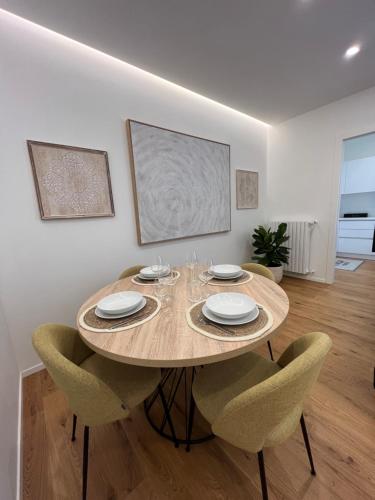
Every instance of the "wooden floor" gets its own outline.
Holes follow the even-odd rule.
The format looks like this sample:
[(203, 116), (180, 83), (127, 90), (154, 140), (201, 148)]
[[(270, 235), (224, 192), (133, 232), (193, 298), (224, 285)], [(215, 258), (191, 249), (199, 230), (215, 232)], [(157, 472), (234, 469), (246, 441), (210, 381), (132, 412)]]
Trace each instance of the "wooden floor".
[[(291, 307), (287, 322), (273, 342), (274, 351), (279, 353), (294, 339), (303, 333), (311, 331), (325, 331), (333, 338), (333, 347), (311, 397), (306, 403), (305, 414), (317, 471), (317, 477), (311, 477), (300, 430), (282, 446), (264, 451), (270, 499), (375, 499), (375, 391), (372, 384), (375, 359), (375, 262), (367, 261), (354, 272), (338, 271), (335, 285), (326, 285), (287, 277), (283, 282)], [(152, 430), (144, 417), (143, 410), (139, 409), (126, 421), (93, 429), (91, 433), (88, 500), (203, 499), (241, 499), (260, 498), (257, 458), (227, 444), (219, 439), (194, 447), (189, 455), (183, 448), (176, 449)], [(43, 371), (24, 379), (23, 454), (23, 498), (32, 500), (79, 499), (81, 486), (82, 429), (79, 425), (76, 443), (70, 443), (71, 415), (62, 393), (55, 388), (47, 373)], [(266, 348), (259, 351), (267, 356)]]

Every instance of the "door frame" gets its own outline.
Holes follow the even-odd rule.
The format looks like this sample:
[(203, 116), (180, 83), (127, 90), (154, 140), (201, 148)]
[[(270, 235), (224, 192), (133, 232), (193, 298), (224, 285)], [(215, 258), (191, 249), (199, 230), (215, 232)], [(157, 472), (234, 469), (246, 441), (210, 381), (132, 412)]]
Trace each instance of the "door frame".
[(341, 198), (340, 189), (341, 173), (343, 157), (343, 142), (345, 140), (372, 133), (375, 133), (375, 120), (365, 126), (357, 127), (343, 131), (336, 135), (334, 157), (334, 161), (331, 178), (331, 187), (330, 220), (329, 237), (326, 264), (325, 281), (330, 284), (334, 282), (335, 276), (336, 247), (338, 226), (338, 222)]

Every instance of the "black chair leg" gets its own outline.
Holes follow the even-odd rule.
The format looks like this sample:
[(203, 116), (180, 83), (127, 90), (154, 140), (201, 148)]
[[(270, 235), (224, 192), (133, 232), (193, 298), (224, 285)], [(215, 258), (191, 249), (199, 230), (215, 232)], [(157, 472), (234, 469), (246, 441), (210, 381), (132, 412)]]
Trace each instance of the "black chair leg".
[(268, 348), (270, 356), (272, 361), (274, 360), (272, 349), (272, 347), (270, 341), (267, 341)]
[(73, 416), (73, 421), (72, 432), (71, 441), (74, 442), (76, 438), (76, 431), (77, 417), (74, 413)]
[(87, 492), (87, 487), (88, 465), (88, 460), (89, 438), (89, 427), (85, 425), (84, 430), (84, 436), (83, 457), (83, 461), (82, 482), (82, 500), (86, 500)]
[(309, 441), (306, 425), (305, 423), (303, 414), (302, 413), (300, 421), (305, 445), (309, 460), (311, 469), (311, 474), (315, 476), (316, 474), (315, 468), (314, 466), (312, 454)]
[(263, 500), (268, 500), (268, 496), (267, 483), (266, 479), (264, 461), (263, 452), (262, 450), (257, 453), (258, 457), (258, 461), (260, 477), (261, 481), (262, 493)]
[(174, 442), (176, 448), (178, 448), (179, 444), (176, 437), (175, 431), (169, 410), (161, 384), (159, 384), (158, 389), (167, 421), (171, 431)]

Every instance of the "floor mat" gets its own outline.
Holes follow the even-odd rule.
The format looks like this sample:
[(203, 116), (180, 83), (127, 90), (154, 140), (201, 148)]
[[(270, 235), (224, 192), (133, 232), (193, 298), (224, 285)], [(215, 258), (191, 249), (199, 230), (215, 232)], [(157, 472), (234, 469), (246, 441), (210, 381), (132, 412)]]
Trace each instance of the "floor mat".
[(354, 271), (364, 262), (363, 260), (349, 259), (340, 258), (336, 258), (336, 262), (335, 267), (337, 269), (349, 271)]

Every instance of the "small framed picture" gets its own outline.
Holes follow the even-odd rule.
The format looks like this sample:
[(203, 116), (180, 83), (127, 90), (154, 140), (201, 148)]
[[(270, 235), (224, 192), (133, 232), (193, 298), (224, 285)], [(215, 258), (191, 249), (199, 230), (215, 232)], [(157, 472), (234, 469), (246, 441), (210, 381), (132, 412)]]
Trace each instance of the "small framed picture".
[(236, 189), (237, 209), (254, 209), (258, 208), (258, 172), (249, 171), (241, 170), (236, 170)]
[(28, 140), (27, 142), (34, 179), (41, 219), (60, 219), (102, 217), (114, 217), (114, 208), (107, 152), (103, 151)]

